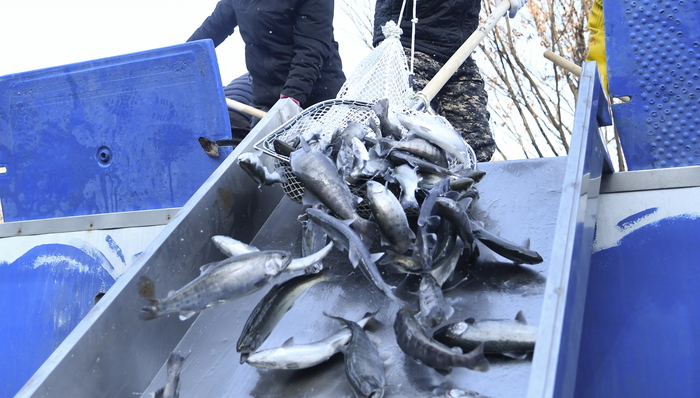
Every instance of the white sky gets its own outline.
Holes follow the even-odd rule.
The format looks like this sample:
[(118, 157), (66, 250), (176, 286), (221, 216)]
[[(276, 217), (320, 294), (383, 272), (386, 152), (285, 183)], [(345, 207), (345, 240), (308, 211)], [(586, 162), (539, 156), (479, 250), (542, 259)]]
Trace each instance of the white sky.
[[(218, 0), (123, 0), (119, 1), (93, 0), (0, 0), (0, 76), (32, 70), (137, 52), (184, 43), (187, 39), (213, 11)], [(216, 49), (223, 85), (246, 71), (244, 60), (244, 45), (237, 31)], [(357, 39), (342, 28), (348, 24), (343, 14), (336, 4), (336, 39), (339, 43), (346, 74), (370, 51)]]

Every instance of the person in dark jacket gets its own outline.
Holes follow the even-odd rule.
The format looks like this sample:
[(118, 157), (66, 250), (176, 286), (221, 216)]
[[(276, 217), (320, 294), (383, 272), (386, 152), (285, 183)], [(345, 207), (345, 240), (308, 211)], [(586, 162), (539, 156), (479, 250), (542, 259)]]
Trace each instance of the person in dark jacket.
[[(479, 23), (480, 0), (419, 0), (417, 4), (416, 12), (414, 70), (413, 78), (415, 91), (421, 90), (477, 28)], [(496, 147), (489, 125), (490, 114), (487, 109), (487, 94), (484, 88), (484, 81), (474, 60), (470, 56), (447, 82), (431, 102), (431, 107), (439, 114), (445, 117), (475, 151), (479, 162), (490, 161)], [(398, 22), (403, 0), (377, 0), (374, 19), (374, 46), (378, 45), (384, 38), (381, 28), (389, 20), (395, 21), (402, 30), (401, 42), (409, 58), (410, 56), (413, 11), (411, 6), (407, 6), (402, 19)]]
[[(252, 101), (252, 76), (247, 72), (231, 81), (228, 85), (224, 87), (224, 94), (226, 98), (239, 102), (246, 105), (251, 105)], [(252, 116), (246, 113), (237, 110), (229, 109), (229, 114), (233, 141), (240, 142), (247, 135), (251, 128)]]
[(280, 98), (290, 97), (303, 108), (323, 100), (334, 98), (345, 80), (337, 43), (334, 38), (333, 30), (334, 0), (220, 0), (211, 14), (187, 41), (211, 38), (217, 47), (238, 27), (245, 45), (245, 60), (247, 69), (252, 76), (252, 106), (268, 111)]

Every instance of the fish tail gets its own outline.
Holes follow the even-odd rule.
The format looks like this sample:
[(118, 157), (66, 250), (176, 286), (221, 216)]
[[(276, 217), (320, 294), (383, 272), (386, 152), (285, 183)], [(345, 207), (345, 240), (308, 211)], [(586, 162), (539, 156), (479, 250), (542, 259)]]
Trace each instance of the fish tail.
[(489, 370), (490, 366), (489, 362), (484, 355), (484, 344), (482, 341), (475, 349), (468, 353), (461, 356), (464, 360), (463, 366), (469, 369), (477, 371), (485, 372)]
[(140, 320), (151, 320), (161, 316), (159, 301), (155, 299), (149, 299), (149, 305), (142, 307), (139, 316)]
[(342, 323), (347, 326), (350, 324), (350, 323), (351, 322), (346, 319), (341, 317), (335, 316), (329, 314), (324, 311), (323, 314), (327, 317), (338, 321)]
[(167, 362), (167, 366), (170, 367), (181, 365), (184, 361), (185, 359), (186, 358), (174, 352), (170, 354)]
[(250, 355), (250, 353), (248, 352), (243, 352), (242, 354), (241, 352), (239, 363), (240, 361), (240, 365), (241, 364), (245, 363)]

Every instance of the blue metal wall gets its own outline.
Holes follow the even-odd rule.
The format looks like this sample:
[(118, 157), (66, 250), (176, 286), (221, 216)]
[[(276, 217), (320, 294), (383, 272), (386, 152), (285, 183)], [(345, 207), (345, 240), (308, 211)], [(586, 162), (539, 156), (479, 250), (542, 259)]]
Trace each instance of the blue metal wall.
[(224, 159), (209, 157), (201, 148), (197, 138), (201, 135), (213, 140), (230, 138), (230, 124), (213, 45), (209, 39), (170, 47), (0, 77), (0, 166), (7, 169), (0, 176), (0, 195), (5, 222), (116, 212), (181, 207)]
[[(591, 262), (575, 397), (579, 398), (608, 397), (696, 397), (700, 391), (700, 316), (699, 273), (700, 246), (697, 239), (700, 234), (700, 214), (681, 214), (648, 224), (624, 236), (617, 245), (594, 253)], [(621, 229), (625, 227), (623, 218), (619, 224)]]
[(612, 105), (615, 124), (619, 133), (629, 170), (638, 170), (697, 165), (700, 163), (700, 42), (697, 31), (700, 20), (700, 0), (603, 0), (609, 88), (612, 97), (630, 96), (632, 101)]

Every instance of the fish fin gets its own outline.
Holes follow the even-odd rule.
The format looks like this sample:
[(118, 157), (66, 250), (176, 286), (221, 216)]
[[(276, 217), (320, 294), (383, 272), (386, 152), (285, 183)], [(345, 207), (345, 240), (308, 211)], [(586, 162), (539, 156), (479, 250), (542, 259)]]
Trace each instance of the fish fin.
[(289, 347), (293, 345), (294, 345), (294, 338), (293, 336), (288, 339), (282, 344), (282, 347)]
[(529, 237), (524, 239), (522, 246), (523, 247), (529, 250), (530, 248), (530, 242), (531, 242)]
[(196, 314), (196, 311), (181, 311), (179, 317), (180, 320), (182, 321), (186, 320), (190, 318)]
[(250, 355), (250, 353), (241, 353), (240, 360), (239, 359), (240, 364), (241, 364), (245, 363), (247, 359)]
[(323, 204), (317, 196), (313, 194), (310, 190), (306, 189), (305, 188), (304, 193), (302, 200), (302, 204), (310, 206), (315, 206)]
[(162, 315), (159, 310), (157, 305), (158, 301), (154, 299), (150, 299), (151, 305), (143, 307), (140, 312), (139, 317), (142, 320), (149, 320), (154, 319)]
[(521, 360), (526, 358), (528, 354), (528, 352), (502, 352), (502, 355), (513, 359), (519, 359)]
[(381, 246), (390, 246), (391, 244), (384, 234), (385, 233), (380, 233), (380, 242)]
[(214, 265), (218, 263), (215, 262), (211, 262), (213, 263), (206, 264), (200, 267), (200, 275), (203, 275), (209, 272), (214, 269)]
[(411, 240), (415, 240), (416, 236), (412, 229), (408, 229), (409, 233), (408, 235)]
[(161, 387), (153, 393), (152, 397), (155, 398), (163, 398), (164, 394), (164, 387)]
[(374, 253), (370, 254), (371, 261), (376, 263), (377, 261), (383, 257), (384, 253), (382, 252), (377, 252), (379, 253)]
[(378, 393), (376, 388), (374, 384), (368, 381), (362, 381), (359, 386), (359, 390), (361, 394), (361, 396), (366, 397), (371, 397), (378, 396)]
[(366, 312), (361, 319), (356, 322), (357, 323), (362, 327), (363, 327), (373, 319), (378, 313), (381, 308), (379, 308), (373, 312)]
[(333, 157), (331, 156), (333, 152), (333, 148), (332, 146), (328, 146), (322, 153), (326, 156), (329, 157)]
[(467, 354), (468, 356), (472, 358), (475, 364), (472, 370), (484, 372), (488, 371), (490, 367), (489, 361), (485, 358), (484, 353), (484, 344), (482, 341), (476, 348)]
[(515, 319), (515, 321), (524, 325), (527, 325), (527, 323), (526, 319), (522, 310), (520, 310), (516, 315)]
[(173, 296), (176, 292), (176, 290), (171, 290), (167, 293), (166, 298), (169, 298)]
[(445, 303), (445, 308), (443, 308), (445, 320), (448, 320), (454, 313), (455, 312), (453, 306), (446, 302)]
[(348, 257), (350, 261), (354, 268), (356, 268), (359, 263), (360, 260), (357, 254), (357, 248), (353, 245), (355, 244), (349, 243), (350, 247), (348, 249)]
[(323, 311), (324, 316), (338, 321), (342, 323), (347, 326), (348, 325), (352, 322), (344, 318), (331, 315)]
[[(275, 174), (279, 175), (279, 181), (279, 182), (285, 184), (289, 183), (289, 181), (285, 174), (286, 168), (285, 166), (280, 166), (275, 170), (273, 174)], [(278, 182), (278, 181), (274, 181), (274, 182)]]
[(306, 152), (311, 151), (311, 149), (307, 141), (302, 137), (300, 137), (300, 139), (301, 149)]
[(450, 190), (442, 195), (441, 196), (452, 200), (455, 201), (459, 200), (460, 194), (459, 192)]

